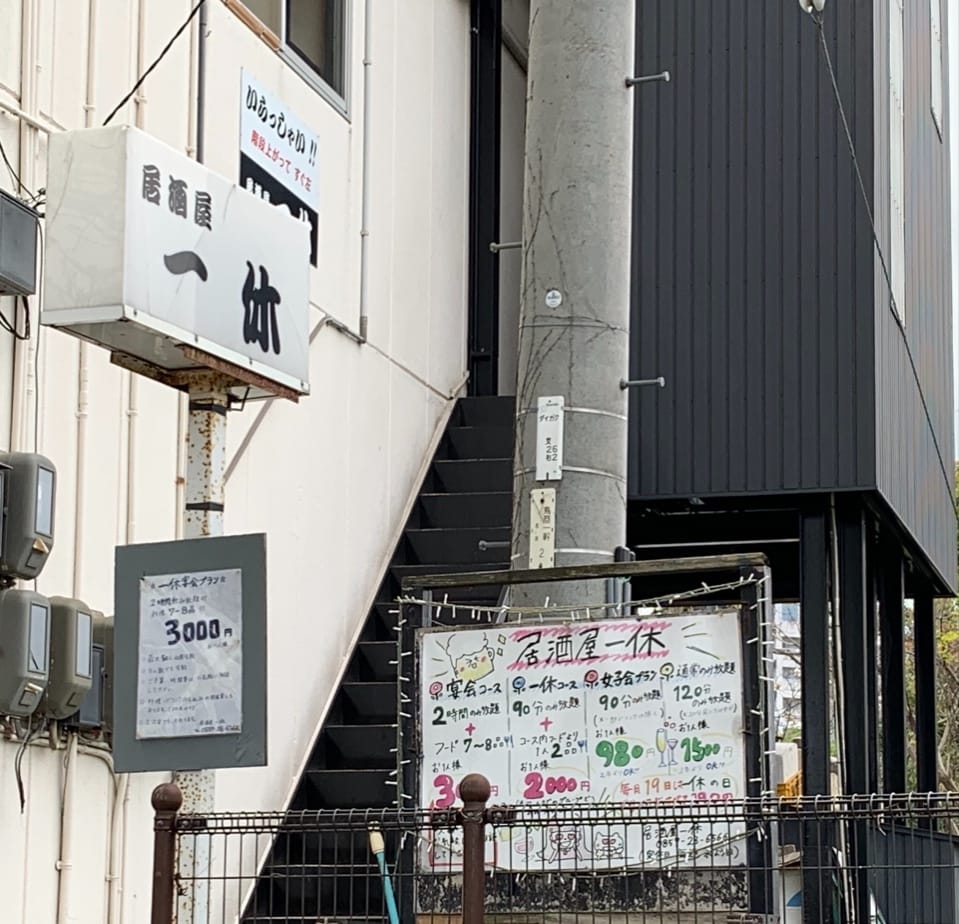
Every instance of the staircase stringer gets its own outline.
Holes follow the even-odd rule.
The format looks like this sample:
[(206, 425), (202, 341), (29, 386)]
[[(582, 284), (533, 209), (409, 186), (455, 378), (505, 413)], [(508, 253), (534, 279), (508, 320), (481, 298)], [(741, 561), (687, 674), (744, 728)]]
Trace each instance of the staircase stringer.
[[(403, 507), (397, 519), (380, 563), (363, 604), (359, 609), (358, 619), (348, 648), (332, 684), (324, 706), (283, 800), (283, 811), (288, 811), (326, 724), (330, 710), (341, 688), (369, 617), (397, 549), (403, 540), (408, 522), (412, 514), (458, 401), (458, 393), (447, 400), (437, 421)], [(258, 867), (265, 863), (270, 852), (267, 848), (265, 855), (258, 860)]]

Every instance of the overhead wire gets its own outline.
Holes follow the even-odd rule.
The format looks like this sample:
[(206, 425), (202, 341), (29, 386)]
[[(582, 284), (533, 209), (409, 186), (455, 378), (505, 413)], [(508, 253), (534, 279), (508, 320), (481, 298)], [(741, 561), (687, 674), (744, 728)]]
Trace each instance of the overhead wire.
[[(12, 322), (0, 309), (0, 329), (4, 330), (13, 336), (16, 340), (23, 341), (29, 340), (31, 327), (30, 318), (29, 307), (25, 297), (21, 296), (14, 299), (14, 314)], [(17, 308), (18, 301), (23, 305), (24, 315), (23, 331), (18, 330), (17, 319), (18, 315)]]
[(926, 396), (909, 341), (896, 301), (890, 271), (880, 241), (861, 170), (856, 149), (843, 103), (825, 33), (823, 13), (811, 14), (817, 26), (820, 44), (856, 177), (861, 198), (869, 223), (874, 244), (877, 251), (889, 295), (889, 309), (902, 339), (912, 374), (916, 384), (926, 423), (930, 433), (955, 518), (959, 523), (959, 508), (955, 496), (954, 479), (948, 473)]
[(199, 0), (181, 25), (166, 44), (157, 57), (138, 79), (130, 90), (109, 114), (102, 124), (105, 126), (109, 124), (113, 118), (134, 95), (150, 74), (155, 69), (170, 50), (177, 40), (187, 28), (192, 20), (207, 0)]
[(22, 762), (28, 746), (31, 742), (42, 730), (44, 724), (41, 719), (34, 728), (32, 715), (29, 719), (28, 730), (22, 740), (15, 756), (14, 763), (15, 778), (17, 786), (20, 805), (21, 814), (23, 814), (26, 803), (26, 797), (22, 771)]

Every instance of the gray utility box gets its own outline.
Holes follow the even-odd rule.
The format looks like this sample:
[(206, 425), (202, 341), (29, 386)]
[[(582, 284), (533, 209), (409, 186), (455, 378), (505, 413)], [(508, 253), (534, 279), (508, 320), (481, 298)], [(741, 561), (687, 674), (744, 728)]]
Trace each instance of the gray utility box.
[(55, 508), (56, 471), (52, 463), (43, 456), (32, 453), (0, 453), (0, 466), (3, 466), (4, 496), (6, 518), (0, 538), (0, 575), (28, 580), (35, 578), (41, 573), (53, 547)]
[(110, 740), (113, 724), (113, 619), (97, 611), (93, 611), (93, 634), (92, 657), (93, 672), (91, 688), (85, 695), (78, 711), (67, 719), (67, 724), (73, 727), (100, 730), (103, 740)]
[(37, 709), (48, 681), (50, 606), (48, 599), (33, 591), (18, 589), (0, 590), (0, 715), (29, 716)]
[(34, 210), (0, 189), (0, 295), (32, 295), (37, 291), (37, 261), (38, 215)]
[(65, 719), (76, 713), (92, 685), (94, 670), (92, 648), (93, 642), (94, 620), (92, 609), (80, 601), (63, 597), (50, 597), (50, 657), (48, 682), (41, 709), (48, 717), (60, 720)]

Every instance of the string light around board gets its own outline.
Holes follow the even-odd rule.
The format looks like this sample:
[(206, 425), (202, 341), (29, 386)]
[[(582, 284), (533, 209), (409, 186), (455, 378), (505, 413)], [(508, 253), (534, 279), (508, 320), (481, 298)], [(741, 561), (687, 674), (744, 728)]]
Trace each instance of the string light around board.
[[(745, 641), (747, 645), (759, 645), (760, 663), (776, 663), (766, 652), (774, 645), (767, 628), (776, 626), (768, 617), (768, 608), (772, 601), (766, 592), (771, 584), (769, 574), (755, 572), (718, 585), (700, 581), (698, 586), (663, 597), (654, 597), (617, 603), (597, 604), (585, 608), (568, 605), (550, 607), (548, 596), (543, 607), (510, 607), (504, 604), (487, 606), (450, 602), (447, 594), (439, 601), (407, 595), (396, 597), (397, 608), (388, 612), (399, 617), (405, 607), (418, 607), (423, 614), (430, 613), (424, 623), (442, 626), (442, 613), (448, 609), (452, 623), (456, 624), (458, 615), (468, 613), (470, 621), (484, 620), (497, 625), (509, 621), (519, 624), (526, 618), (534, 618), (538, 623), (564, 616), (571, 622), (590, 621), (596, 612), (603, 614), (613, 610), (621, 618), (647, 619), (679, 603), (723, 592), (741, 590), (749, 585), (757, 588), (756, 601), (745, 605), (748, 612), (759, 611), (761, 617), (757, 622), (758, 634)], [(760, 672), (759, 701), (747, 712), (765, 723), (767, 716), (767, 688), (773, 681), (767, 674)], [(395, 630), (398, 634), (398, 684), (409, 683), (409, 677), (400, 673), (399, 668), (404, 658), (416, 656), (414, 651), (403, 648), (404, 627), (411, 623), (406, 617), (398, 618)], [(400, 771), (411, 763), (411, 759), (399, 759), (397, 769), (389, 774), (397, 780), (389, 782), (397, 787), (399, 807), (415, 802), (415, 795), (400, 789), (405, 777)], [(400, 711), (397, 727), (397, 749), (390, 751), (400, 756), (404, 751), (404, 719), (412, 722), (413, 716), (408, 712)], [(748, 782), (768, 786), (768, 768), (763, 760), (760, 770), (760, 776), (749, 778)], [(633, 612), (626, 617), (622, 617), (623, 606), (634, 610), (641, 607), (651, 609), (652, 613), (638, 615)], [(411, 698), (399, 690), (400, 706), (411, 704)], [(769, 726), (764, 724), (759, 730), (760, 740), (769, 735)], [(776, 752), (763, 750), (764, 757)]]
[[(432, 623), (441, 624), (440, 617), (444, 609), (449, 609), (451, 618), (455, 623), (458, 613), (468, 613), (471, 620), (477, 620), (482, 616), (514, 617), (510, 621), (521, 623), (525, 617), (534, 617), (540, 621), (566, 615), (571, 621), (591, 621), (596, 610), (602, 613), (627, 606), (631, 608), (648, 607), (661, 610), (680, 602), (752, 585), (760, 586), (769, 581), (768, 576), (749, 575), (740, 577), (732, 581), (711, 585), (703, 581), (696, 587), (664, 597), (660, 596), (615, 603), (592, 604), (584, 609), (576, 605), (561, 605), (550, 607), (547, 603), (539, 607), (529, 607), (487, 606), (451, 603), (444, 597), (443, 602), (410, 596), (399, 596), (395, 601), (402, 606), (417, 606), (433, 610)], [(768, 602), (768, 598), (759, 598), (756, 603), (750, 605), (751, 610)], [(398, 625), (398, 629), (406, 620), (402, 620)], [(645, 618), (629, 616), (623, 618)]]

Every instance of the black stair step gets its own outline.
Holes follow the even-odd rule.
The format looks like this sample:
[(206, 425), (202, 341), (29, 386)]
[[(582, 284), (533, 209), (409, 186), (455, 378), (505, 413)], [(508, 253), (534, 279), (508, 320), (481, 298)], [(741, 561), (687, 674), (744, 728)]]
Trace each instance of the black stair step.
[[(441, 602), (444, 598), (451, 604), (459, 604), (461, 608), (447, 607), (442, 610), (441, 625), (477, 624), (477, 619), (468, 607), (473, 606), (496, 608), (499, 604), (500, 588), (497, 584), (487, 587), (465, 589), (461, 588), (441, 589), (434, 592), (434, 599)], [(378, 646), (391, 674), (383, 676), (378, 675), (377, 679), (396, 681), (396, 665), (387, 663), (397, 659), (398, 650), (395, 640), (398, 636), (395, 627), (396, 615), (388, 616), (390, 623), (377, 621), (375, 625), (369, 622), (365, 630), (371, 637), (374, 632), (381, 641), (368, 641), (361, 644)], [(492, 615), (482, 621), (495, 621), (498, 609)], [(422, 591), (416, 590), (411, 593), (415, 597), (420, 597)], [(474, 565), (460, 567), (468, 567), (472, 570), (480, 570)], [(435, 566), (430, 566), (430, 573), (436, 573)], [(507, 564), (497, 566), (505, 570)], [(390, 657), (384, 657), (388, 651)]]
[(285, 883), (275, 883), (271, 898), (276, 917), (258, 917), (247, 919), (250, 924), (286, 924), (304, 922), (311, 924), (369, 924), (389, 924), (379, 877), (365, 876), (350, 877), (348, 867), (340, 873), (339, 881), (331, 878), (321, 880), (309, 879), (292, 879)]
[(510, 458), (513, 453), (513, 431), (511, 426), (476, 426), (472, 427), (453, 427), (448, 430), (448, 450), (451, 458), (460, 459)]
[(461, 572), (466, 573), (484, 573), (489, 571), (506, 570), (502, 564), (489, 562), (473, 565), (466, 563), (419, 564), (411, 565), (394, 565), (389, 569), (393, 575), (402, 578), (409, 576), (438, 575), (444, 575)]
[[(446, 588), (434, 591), (434, 600), (439, 601), (445, 600), (449, 603), (461, 606), (487, 606), (494, 607), (499, 605), (501, 588), (498, 584), (480, 587), (470, 588)], [(422, 590), (414, 589), (411, 593), (418, 597), (422, 594)]]
[(350, 914), (330, 916), (330, 921), (316, 911), (301, 914), (297, 912), (284, 909), (281, 901), (277, 907), (283, 909), (274, 914), (270, 911), (257, 914), (253, 913), (245, 914), (242, 918), (242, 924), (390, 924), (385, 909), (381, 915), (370, 917), (359, 916)]
[(335, 808), (352, 809), (379, 808), (387, 807), (395, 803), (396, 795), (395, 776), (387, 769), (334, 770), (330, 769), (307, 769), (307, 775), (317, 795), (319, 807), (329, 809)]
[[(420, 588), (415, 588), (411, 591), (403, 589), (402, 583), (407, 577), (418, 576), (426, 576), (465, 572), (485, 572), (491, 570), (507, 570), (502, 563), (456, 563), (440, 565), (423, 565), (395, 564), (390, 567), (386, 591), (389, 596), (412, 596), (419, 599), (424, 591)], [(479, 587), (467, 588), (459, 587), (434, 590), (434, 598), (448, 597), (451, 601), (494, 602), (498, 601), (500, 590), (499, 585), (484, 585)], [(387, 637), (395, 638), (396, 615), (382, 617), (383, 625), (392, 627), (384, 631), (388, 634), (378, 633), (377, 637), (384, 641)], [(386, 623), (387, 618), (393, 623)]]
[(512, 489), (512, 458), (502, 458), (500, 459), (446, 460), (435, 461), (433, 471), (438, 486), (441, 490), (451, 493), (465, 493), (504, 491)]
[[(362, 866), (372, 862), (369, 843), (369, 827), (362, 821), (362, 811), (360, 822), (340, 822), (339, 828), (335, 819), (331, 822), (323, 822), (323, 830), (309, 831), (293, 831), (281, 833), (275, 839), (271, 857), (270, 869), (286, 865), (298, 865), (316, 868), (320, 866), (338, 864)], [(390, 830), (385, 833), (387, 857), (392, 858), (398, 856), (400, 834), (396, 831)], [(373, 812), (374, 818), (379, 812)]]
[(375, 920), (386, 914), (381, 877), (374, 861), (364, 863), (328, 864), (320, 865), (281, 864), (267, 870), (258, 887), (256, 898), (256, 915), (247, 916), (246, 921), (285, 921), (308, 920), (313, 924), (326, 920), (340, 924), (347, 922)]
[[(378, 681), (394, 681), (397, 673), (396, 664), (398, 649), (395, 639), (385, 641), (365, 641), (360, 643), (359, 647), (361, 655), (371, 673)], [(390, 618), (395, 620), (395, 616)]]
[(377, 621), (385, 628), (391, 629), (398, 624), (399, 618), (400, 604), (394, 599), (377, 601), (374, 605), (375, 613)]
[(326, 733), (341, 758), (341, 767), (345, 769), (393, 769), (396, 765), (397, 730), (395, 724), (383, 724), (381, 725), (337, 725), (327, 726)]
[(512, 514), (512, 495), (510, 491), (499, 492), (477, 492), (465, 494), (446, 494), (432, 493), (420, 495), (421, 523), (422, 528), (464, 527), (499, 527), (510, 526)]
[[(403, 580), (408, 577), (419, 577), (466, 572), (486, 572), (508, 569), (501, 562), (493, 563), (454, 563), (439, 565), (413, 565), (393, 566), (390, 570), (398, 592), (400, 592)], [(440, 600), (445, 598), (458, 603), (467, 602), (484, 605), (498, 602), (500, 591), (499, 585), (482, 585), (474, 587), (461, 587), (439, 588), (433, 590), (433, 600)], [(421, 598), (424, 592), (422, 588), (415, 588), (409, 593), (416, 598)]]
[(342, 692), (353, 713), (348, 724), (378, 725), (394, 723), (397, 717), (397, 687), (395, 682), (347, 682), (342, 685)]
[(490, 396), (488, 397), (466, 397), (459, 400), (452, 416), (451, 424), (455, 426), (496, 426), (512, 428), (514, 414), (515, 400), (512, 396)]
[(510, 552), (510, 527), (481, 527), (477, 528), (461, 528), (417, 529), (407, 530), (406, 537), (417, 560), (423, 563), (469, 563), (470, 567), (480, 563), (500, 563), (505, 568), (509, 566)]

